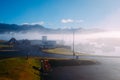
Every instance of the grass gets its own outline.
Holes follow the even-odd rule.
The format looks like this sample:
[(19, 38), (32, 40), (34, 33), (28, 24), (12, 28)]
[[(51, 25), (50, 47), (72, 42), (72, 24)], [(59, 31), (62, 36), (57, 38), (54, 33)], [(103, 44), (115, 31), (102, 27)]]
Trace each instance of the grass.
[(6, 44), (0, 43), (0, 49), (10, 49), (10, 46)]
[(9, 49), (10, 47), (7, 43), (6, 45), (6, 41), (2, 40), (0, 40), (0, 49), (7, 49), (5, 48)]
[[(0, 62), (0, 80), (40, 80), (40, 74), (39, 76), (40, 72), (37, 70), (33, 69), (33, 66), (40, 67), (40, 62), (39, 60), (41, 59), (37, 58), (31, 58), (25, 59), (27, 58), (22, 58), (18, 57), (20, 58), (13, 58), (1, 59)], [(9, 49), (9, 45), (4, 44), (4, 41), (0, 40), (0, 49), (2, 50), (0, 50), (3, 54), (3, 50), (5, 52), (11, 52), (10, 47)]]
[[(61, 54), (68, 55), (73, 55), (73, 51), (69, 49), (63, 48), (55, 48), (53, 49), (43, 49), (42, 51), (46, 53)], [(75, 52), (76, 55), (82, 55), (82, 53)]]
[(35, 58), (30, 58), (27, 60), (24, 58), (8, 58), (10, 59), (6, 59), (0, 60), (0, 80), (40, 80), (40, 76), (39, 76), (35, 74), (39, 74), (39, 71), (34, 70), (32, 67), (33, 66), (40, 67), (40, 64), (39, 59)]
[(42, 50), (43, 52), (50, 53), (63, 54), (68, 54), (68, 55), (72, 54), (72, 51), (68, 49), (62, 48), (56, 48), (52, 49), (46, 49)]
[(9, 48), (9, 45), (0, 44), (0, 48)]
[(0, 40), (0, 44), (3, 44), (7, 41), (4, 40)]

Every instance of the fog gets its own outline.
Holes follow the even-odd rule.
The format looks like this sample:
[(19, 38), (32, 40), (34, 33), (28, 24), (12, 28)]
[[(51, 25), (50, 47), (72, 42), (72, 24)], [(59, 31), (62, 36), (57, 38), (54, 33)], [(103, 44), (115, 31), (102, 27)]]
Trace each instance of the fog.
[[(79, 33), (75, 32), (74, 35), (75, 51), (78, 52), (88, 54), (100, 55), (109, 56), (120, 56), (120, 32), (118, 31), (112, 31), (108, 30), (110, 31), (99, 32), (87, 33)], [(48, 38), (48, 40), (61, 40), (65, 41), (65, 45), (69, 45), (69, 46), (73, 47), (73, 33), (69, 34), (62, 34), (64, 33), (58, 34), (42, 34), (39, 32), (28, 32), (26, 33), (17, 33), (7, 34), (9, 33), (1, 34), (0, 37), (1, 39), (5, 39), (8, 40), (12, 37), (14, 37), (18, 40), (22, 39), (37, 40), (41, 40), (42, 35), (43, 36), (47, 36)]]
[[(120, 23), (119, 24), (120, 18), (120, 9), (119, 9), (115, 11), (111, 14), (106, 16), (98, 25), (94, 26), (94, 28), (99, 28), (104, 30), (105, 31), (96, 32), (98, 31), (94, 32), (90, 32), (88, 31), (87, 33), (83, 31), (80, 32), (82, 33), (75, 32), (74, 36), (75, 50), (76, 51), (82, 53), (98, 55), (111, 56), (120, 56), (120, 27), (119, 29)], [(48, 38), (48, 40), (61, 40), (65, 41), (65, 45), (69, 45), (69, 46), (73, 47), (73, 35), (72, 31), (71, 34), (62, 33), (58, 34), (43, 34), (39, 32), (38, 32), (30, 31), (32, 32), (21, 33), (23, 32), (13, 33), (8, 33), (0, 34), (0, 39), (3, 39), (8, 40), (12, 37), (14, 37), (18, 40), (23, 39), (36, 40), (34, 39), (39, 40), (41, 40), (42, 35), (43, 36), (47, 36)], [(91, 28), (92, 30), (92, 27)]]

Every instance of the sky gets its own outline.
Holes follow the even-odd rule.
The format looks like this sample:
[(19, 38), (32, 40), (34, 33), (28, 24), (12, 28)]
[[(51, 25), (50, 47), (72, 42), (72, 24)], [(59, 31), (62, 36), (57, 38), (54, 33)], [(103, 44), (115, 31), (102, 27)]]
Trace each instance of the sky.
[[(113, 25), (113, 27), (116, 23), (118, 27), (119, 19), (118, 19), (120, 16), (119, 17), (120, 9), (120, 0), (0, 0), (0, 23), (19, 24), (40, 24), (48, 28), (87, 28), (96, 27), (101, 27)], [(114, 24), (107, 25), (110, 23), (111, 23), (114, 22)]]
[[(120, 0), (0, 0), (0, 23), (15, 24), (21, 25), (24, 24), (29, 24), (31, 25), (38, 24), (42, 25), (47, 28), (54, 28), (52, 29), (60, 28), (64, 29), (65, 28), (83, 28), (83, 31), (88, 28), (88, 33), (84, 32), (81, 34), (76, 34), (75, 32), (75, 44), (78, 44), (77, 49), (78, 47), (80, 52), (84, 51), (87, 53), (91, 51), (92, 49), (92, 53), (94, 50), (96, 54), (101, 53), (99, 54), (114, 55), (119, 55), (120, 57), (120, 35)], [(32, 31), (34, 32), (30, 32), (24, 33), (20, 32), (14, 33), (14, 36), (17, 39), (40, 39), (40, 37), (44, 35), (39, 32), (36, 32)], [(65, 33), (61, 34), (60, 32), (60, 35), (55, 34), (51, 35), (47, 35), (49, 40), (50, 39), (56, 40), (58, 39), (63, 40), (71, 46), (73, 35), (66, 35)], [(0, 34), (0, 38), (2, 39), (9, 40), (13, 35), (12, 35), (8, 33), (2, 34)], [(96, 31), (94, 32), (95, 29), (94, 29), (92, 28), (99, 28), (106, 29), (111, 29), (107, 31), (98, 32)], [(91, 33), (90, 34), (89, 30), (91, 30), (93, 29), (93, 32)], [(35, 35), (36, 36), (31, 36), (31, 35)], [(110, 50), (110, 54), (109, 52)]]

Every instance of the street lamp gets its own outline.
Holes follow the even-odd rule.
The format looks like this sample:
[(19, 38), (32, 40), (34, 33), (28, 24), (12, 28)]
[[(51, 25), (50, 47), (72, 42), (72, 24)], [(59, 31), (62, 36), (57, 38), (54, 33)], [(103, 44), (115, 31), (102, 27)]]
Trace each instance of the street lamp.
[(74, 44), (75, 38), (75, 31), (73, 31), (73, 60), (75, 57), (74, 45), (75, 43)]
[(73, 31), (73, 59), (78, 59), (79, 57), (80, 56), (76, 55), (75, 50), (75, 31)]

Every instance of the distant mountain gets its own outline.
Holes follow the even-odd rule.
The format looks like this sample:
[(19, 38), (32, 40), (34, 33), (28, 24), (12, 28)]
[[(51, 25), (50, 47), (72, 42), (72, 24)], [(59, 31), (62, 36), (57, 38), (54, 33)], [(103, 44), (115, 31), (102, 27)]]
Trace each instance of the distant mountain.
[(26, 32), (31, 31), (29, 32), (35, 31), (43, 33), (61, 33), (65, 32), (66, 33), (70, 33), (74, 31), (72, 30), (76, 31), (79, 31), (79, 29), (55, 29), (45, 28), (44, 26), (36, 24), (37, 25), (28, 25), (26, 24), (22, 25), (12, 24), (8, 24), (0, 23), (0, 33), (4, 33), (8, 32), (6, 33), (13, 32)]
[(41, 30), (45, 29), (43, 26), (39, 25), (22, 25), (12, 24), (8, 24), (0, 23), (0, 33), (11, 32), (18, 32), (23, 31), (36, 30), (40, 29)]
[(59, 29), (45, 28), (44, 26), (36, 24), (37, 25), (32, 25), (24, 24), (24, 25), (10, 24), (0, 23), (0, 33), (5, 33), (16, 32), (14, 33), (19, 32), (25, 33), (28, 32), (38, 32), (43, 33), (56, 34), (67, 33), (65, 34), (69, 33), (67, 34), (72, 33), (73, 33), (74, 30), (76, 33), (84, 33), (99, 32), (104, 30), (96, 29), (87, 29), (77, 28), (73, 28)]

